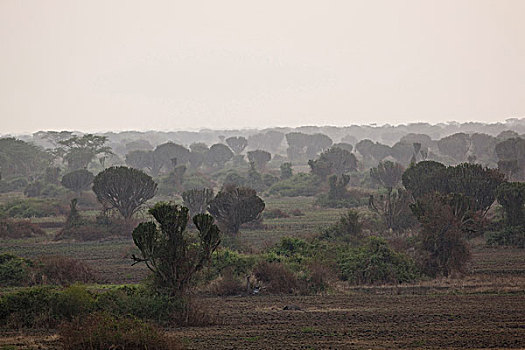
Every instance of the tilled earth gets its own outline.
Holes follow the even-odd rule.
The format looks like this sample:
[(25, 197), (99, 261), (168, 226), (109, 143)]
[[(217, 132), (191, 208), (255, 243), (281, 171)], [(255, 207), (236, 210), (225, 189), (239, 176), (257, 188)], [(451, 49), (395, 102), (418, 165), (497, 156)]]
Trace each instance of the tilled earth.
[[(416, 348), (525, 348), (525, 295), (400, 295), (396, 296), (355, 294), (347, 295), (292, 297), (260, 296), (246, 297), (212, 298), (202, 300), (213, 310), (218, 310), (217, 318), (218, 324), (214, 326), (177, 329), (170, 332), (173, 336), (183, 340), (189, 349), (353, 349)], [(282, 310), (287, 305), (299, 306), (300, 310)]]

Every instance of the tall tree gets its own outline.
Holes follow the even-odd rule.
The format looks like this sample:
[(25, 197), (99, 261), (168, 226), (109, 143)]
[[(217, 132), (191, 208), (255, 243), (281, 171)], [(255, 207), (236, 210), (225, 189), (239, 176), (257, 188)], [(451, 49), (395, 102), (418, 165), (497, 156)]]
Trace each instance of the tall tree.
[(153, 160), (152, 175), (157, 177), (163, 168), (169, 171), (173, 169), (173, 165), (172, 160), (176, 159), (178, 165), (182, 165), (188, 162), (190, 157), (190, 151), (183, 146), (176, 144), (172, 142), (167, 142), (156, 147), (153, 153)]
[(495, 151), (498, 158), (498, 168), (506, 175), (508, 180), (525, 180), (525, 139), (517, 137), (519, 138), (510, 138), (496, 144)]
[(214, 223), (214, 218), (206, 214), (199, 214), (193, 217), (193, 221), (198, 231), (198, 239), (195, 244), (186, 230), (188, 219), (188, 209), (174, 204), (160, 202), (148, 211), (154, 218), (156, 222), (151, 221), (140, 223), (134, 230), (132, 235), (135, 244), (141, 252), (141, 257), (133, 256), (135, 263), (144, 263), (154, 274), (156, 286), (171, 296), (183, 297), (192, 279), (198, 271), (205, 267), (206, 263), (210, 261), (212, 254), (220, 244), (220, 230)]
[(105, 157), (112, 154), (111, 148), (104, 145), (107, 143), (107, 137), (90, 134), (86, 134), (81, 137), (76, 135), (66, 140), (59, 141), (59, 148), (63, 154), (63, 158), (68, 165), (69, 170), (86, 169), (93, 160), (98, 156)]
[(525, 183), (515, 182), (505, 182), (500, 185), (497, 190), (497, 199), (504, 209), (505, 213), (505, 221), (507, 226), (516, 226), (525, 225), (525, 214), (524, 210), (525, 196)]
[(308, 163), (313, 174), (317, 175), (324, 179), (329, 175), (340, 175), (357, 170), (357, 161), (354, 155), (348, 151), (337, 147), (333, 147), (320, 154), (318, 159), (309, 161)]
[(237, 137), (230, 137), (225, 140), (227, 144), (232, 150), (235, 154), (235, 155), (239, 155), (246, 147), (248, 144), (248, 140), (244, 137), (241, 136)]
[(138, 150), (134, 150), (126, 154), (125, 163), (129, 166), (139, 170), (143, 170), (148, 169), (150, 172), (154, 167), (155, 161), (153, 151)]
[(467, 154), (470, 148), (470, 135), (463, 133), (457, 133), (452, 135), (445, 137), (441, 139), (437, 142), (438, 147), (441, 154), (448, 156), (452, 158), (457, 162), (463, 162), (467, 160)]
[(4, 179), (11, 177), (18, 176), (31, 177), (43, 172), (50, 164), (52, 160), (52, 155), (40, 148), (32, 144), (13, 138), (0, 138), (0, 173)]
[(203, 188), (201, 189), (193, 189), (183, 192), (182, 195), (184, 206), (190, 209), (190, 214), (194, 216), (194, 215), (198, 214), (205, 213), (209, 204), (214, 197), (213, 190), (208, 188)]
[(410, 195), (406, 190), (398, 187), (402, 177), (404, 170), (401, 164), (389, 161), (379, 162), (378, 167), (370, 169), (370, 175), (372, 179), (386, 188), (387, 192), (386, 196), (380, 194), (377, 199), (374, 195), (370, 195), (369, 202), (369, 208), (383, 216), (386, 224), (389, 229), (401, 229), (406, 222), (406, 217), (409, 213)]
[(211, 202), (208, 208), (209, 213), (215, 217), (219, 223), (224, 229), (224, 231), (233, 235), (237, 234), (242, 224), (250, 222), (259, 219), (265, 207), (265, 203), (257, 194), (255, 190), (247, 187), (239, 187), (232, 185), (225, 185), (222, 189)]
[(222, 168), (226, 162), (233, 158), (233, 153), (226, 145), (222, 144), (215, 144), (210, 147), (210, 149), (207, 153), (206, 158), (206, 163), (210, 166), (214, 166)]
[(145, 203), (155, 195), (157, 189), (157, 185), (150, 176), (139, 170), (122, 166), (108, 168), (101, 172), (94, 178), (93, 185), (93, 189), (100, 203), (106, 208), (113, 208), (119, 211), (123, 218), (127, 220), (131, 218)]
[(88, 190), (94, 179), (94, 175), (86, 169), (79, 169), (64, 175), (62, 178), (61, 183), (63, 186), (72, 191), (77, 192), (78, 196), (83, 191)]
[(249, 149), (253, 150), (258, 149), (264, 150), (274, 154), (278, 152), (284, 138), (284, 134), (280, 132), (271, 130), (264, 133), (259, 133), (248, 137), (248, 145)]
[(261, 150), (256, 150), (254, 151), (249, 151), (247, 154), (249, 162), (253, 164), (257, 170), (262, 171), (265, 169), (266, 165), (271, 159), (271, 154), (268, 152)]

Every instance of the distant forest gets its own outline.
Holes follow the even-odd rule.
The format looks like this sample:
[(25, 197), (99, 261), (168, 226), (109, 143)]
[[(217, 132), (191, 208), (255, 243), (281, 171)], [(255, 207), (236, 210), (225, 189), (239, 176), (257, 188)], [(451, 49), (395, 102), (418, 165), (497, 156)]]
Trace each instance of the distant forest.
[[(3, 135), (0, 139), (3, 145), (0, 153), (6, 161), (0, 170), (4, 178), (16, 176), (28, 176), (49, 165), (44, 158), (49, 156), (59, 162), (66, 171), (89, 168), (95, 172), (112, 165), (125, 165), (146, 171), (153, 176), (169, 173), (178, 165), (186, 164), (189, 170), (195, 170), (205, 167), (221, 168), (231, 162), (233, 167), (250, 163), (263, 165), (271, 160), (269, 167), (278, 169), (281, 164), (288, 163), (297, 170), (309, 170), (309, 161), (315, 160), (323, 151), (336, 147), (354, 154), (359, 171), (377, 166), (379, 162), (388, 160), (399, 163), (405, 167), (411, 163), (423, 160), (433, 160), (449, 165), (468, 162), (499, 169), (510, 180), (523, 180), (525, 176), (525, 119), (508, 119), (502, 123), (487, 124), (478, 122), (460, 123), (451, 122), (438, 124), (416, 123), (395, 126), (355, 125), (344, 127), (322, 126), (303, 126), (295, 128), (282, 128), (223, 130), (204, 129), (199, 131), (130, 131), (98, 133), (93, 135), (75, 131), (39, 131), (29, 135)], [(15, 139), (44, 151), (48, 155), (36, 156), (39, 152), (31, 152), (35, 159), (15, 156)]]

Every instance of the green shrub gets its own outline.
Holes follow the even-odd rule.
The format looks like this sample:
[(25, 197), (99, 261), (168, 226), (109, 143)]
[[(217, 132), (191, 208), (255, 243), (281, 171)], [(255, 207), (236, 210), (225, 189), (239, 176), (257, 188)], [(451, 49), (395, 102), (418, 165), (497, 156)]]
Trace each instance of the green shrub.
[(122, 287), (103, 292), (95, 293), (88, 291), (84, 285), (76, 284), (62, 290), (51, 287), (32, 287), (5, 294), (0, 297), (0, 325), (4, 325), (10, 328), (53, 328), (62, 322), (84, 317), (92, 312), (101, 311), (118, 317), (123, 316), (130, 316), (166, 325), (202, 325), (211, 323), (210, 316), (206, 308), (200, 303), (195, 303), (188, 299), (180, 299), (157, 293), (148, 288), (142, 287)]
[(236, 251), (225, 248), (217, 251), (212, 255), (211, 261), (209, 267), (206, 272), (206, 279), (209, 280), (216, 278), (223, 274), (224, 271), (228, 271), (228, 273), (232, 273), (234, 277), (243, 277), (251, 272), (256, 262), (256, 256), (249, 254), (242, 254)]
[(115, 315), (129, 315), (138, 318), (155, 322), (159, 324), (169, 324), (175, 312), (183, 308), (182, 302), (168, 296), (153, 292), (149, 289), (142, 286), (132, 287), (125, 286), (110, 290), (106, 292), (98, 294), (96, 300), (96, 309), (108, 313)]
[(486, 233), (485, 236), (487, 244), (493, 246), (512, 246), (520, 248), (525, 248), (525, 226), (509, 226), (511, 227), (506, 227), (501, 230), (497, 231), (491, 231)]
[(53, 313), (54, 317), (58, 320), (71, 320), (76, 317), (86, 315), (95, 309), (95, 296), (87, 290), (85, 285), (75, 284), (56, 294), (56, 299), (52, 305)]
[(370, 237), (365, 245), (342, 252), (339, 256), (338, 261), (342, 280), (347, 280), (354, 284), (371, 284), (394, 283), (392, 284), (415, 281), (418, 277), (418, 271), (414, 262), (406, 255), (396, 252), (390, 248), (384, 239), (376, 237)]
[(172, 338), (168, 338), (164, 333), (155, 327), (147, 323), (137, 319), (124, 317), (116, 317), (112, 315), (104, 313), (96, 313), (83, 318), (78, 318), (71, 322), (67, 323), (61, 325), (59, 331), (60, 339), (64, 349), (81, 350), (100, 350), (111, 349), (142, 350), (146, 349), (153, 350), (169, 350), (182, 348), (179, 342)]
[(351, 209), (346, 214), (342, 215), (338, 221), (322, 231), (320, 238), (324, 240), (333, 241), (342, 241), (346, 242), (357, 243), (361, 240), (362, 236), (362, 224), (360, 219), (357, 210)]
[(278, 182), (272, 185), (267, 191), (268, 194), (273, 195), (277, 195), (285, 197), (312, 196), (316, 195), (319, 191), (320, 187), (320, 179), (312, 174), (302, 173), (298, 173), (287, 179)]
[(26, 285), (30, 283), (33, 264), (31, 260), (18, 257), (12, 254), (6, 253), (8, 254), (0, 254), (0, 286), (15, 286)]
[(359, 190), (354, 189), (350, 190), (347, 190), (347, 192), (343, 198), (331, 198), (330, 193), (324, 193), (319, 195), (315, 200), (314, 204), (325, 208), (353, 208), (365, 205), (367, 205), (366, 194)]
[(0, 298), (0, 324), (12, 328), (32, 328), (55, 327), (60, 321), (56, 314), (55, 308), (58, 290), (48, 287), (34, 287), (25, 289), (12, 293), (3, 294)]

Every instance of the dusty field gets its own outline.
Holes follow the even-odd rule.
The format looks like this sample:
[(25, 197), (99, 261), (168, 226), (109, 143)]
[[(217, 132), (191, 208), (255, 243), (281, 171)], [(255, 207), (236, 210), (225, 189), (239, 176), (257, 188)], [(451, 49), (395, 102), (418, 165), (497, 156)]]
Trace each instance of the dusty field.
[[(170, 330), (170, 335), (183, 341), (189, 349), (375, 349), (398, 348), (428, 349), (493, 348), (525, 348), (525, 295), (519, 294), (489, 295), (485, 294), (469, 295), (374, 295), (358, 293), (345, 295), (296, 297), (262, 296), (219, 298), (206, 298), (202, 300), (215, 314), (217, 325), (205, 327), (194, 327)], [(41, 331), (27, 335), (5, 334), (0, 341), (0, 346), (9, 344), (21, 348), (36, 348), (59, 349), (57, 339), (52, 332)], [(292, 311), (282, 310), (285, 305), (298, 305), (302, 310)]]
[[(525, 296), (521, 295), (407, 295), (400, 296), (367, 295), (361, 293), (348, 295), (295, 297), (277, 297), (263, 296), (239, 298), (207, 299), (208, 304), (219, 310), (218, 319), (224, 324), (203, 328), (187, 328), (173, 331), (174, 336), (182, 338), (190, 349), (329, 349), (414, 348), (525, 348)], [(301, 311), (284, 311), (283, 306), (291, 304), (299, 306)]]

